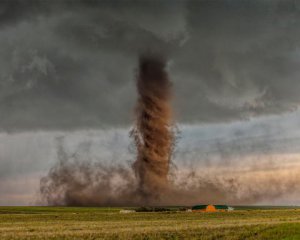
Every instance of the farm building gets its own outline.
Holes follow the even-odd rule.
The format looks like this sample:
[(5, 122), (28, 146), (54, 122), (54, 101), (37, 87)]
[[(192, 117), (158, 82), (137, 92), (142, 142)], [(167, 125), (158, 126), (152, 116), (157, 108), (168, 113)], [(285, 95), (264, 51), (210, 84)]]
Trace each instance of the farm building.
[(232, 210), (234, 209), (226, 205), (213, 205), (209, 204), (207, 205), (196, 205), (192, 207), (192, 211), (195, 212), (223, 212)]

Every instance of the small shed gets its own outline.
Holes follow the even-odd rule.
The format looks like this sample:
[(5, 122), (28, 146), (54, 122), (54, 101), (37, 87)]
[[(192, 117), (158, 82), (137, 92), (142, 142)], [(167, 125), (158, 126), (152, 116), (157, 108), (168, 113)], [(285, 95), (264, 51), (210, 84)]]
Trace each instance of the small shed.
[(215, 205), (210, 204), (206, 205), (196, 205), (192, 207), (192, 211), (195, 212), (223, 212), (231, 210), (231, 208), (226, 205)]

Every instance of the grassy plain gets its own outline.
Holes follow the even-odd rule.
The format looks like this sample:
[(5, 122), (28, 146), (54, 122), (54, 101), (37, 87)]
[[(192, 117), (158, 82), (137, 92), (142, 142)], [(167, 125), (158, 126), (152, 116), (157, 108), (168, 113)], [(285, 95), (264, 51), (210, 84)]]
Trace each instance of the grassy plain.
[(221, 239), (234, 240), (238, 239), (242, 240), (247, 239), (274, 239), (295, 240), (300, 239), (300, 209), (286, 208), (274, 208), (270, 209), (264, 208), (243, 208), (231, 212), (219, 213), (193, 213), (173, 211), (167, 212), (155, 212), (119, 213), (120, 208), (90, 208), (60, 207), (0, 207), (0, 240), (13, 239), (117, 239), (205, 239), (216, 240)]

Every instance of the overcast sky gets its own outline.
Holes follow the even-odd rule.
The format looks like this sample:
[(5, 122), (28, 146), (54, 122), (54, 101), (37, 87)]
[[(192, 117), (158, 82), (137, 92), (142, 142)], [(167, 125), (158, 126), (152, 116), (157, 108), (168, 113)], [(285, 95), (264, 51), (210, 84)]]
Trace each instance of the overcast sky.
[[(209, 0), (189, 1), (87, 0), (2, 0), (0, 4), (0, 189), (0, 205), (32, 204), (36, 201), (40, 177), (57, 161), (56, 150), (57, 138), (64, 136), (65, 147), (71, 154), (86, 143), (90, 143), (89, 157), (107, 164), (117, 162), (125, 164), (135, 159), (130, 147), (129, 130), (132, 124), (136, 95), (134, 81), (139, 53), (147, 51), (161, 52), (168, 57), (168, 68), (174, 87), (174, 109), (181, 134), (174, 162), (183, 168), (196, 168), (200, 171), (221, 171), (225, 174), (230, 169), (238, 172), (247, 171), (251, 174), (255, 171), (274, 171), (273, 178), (279, 169), (287, 169), (300, 174), (299, 159), (300, 147), (300, 93), (300, 2), (295, 0)], [(300, 189), (292, 189), (290, 195), (263, 202), (269, 204), (299, 204)]]

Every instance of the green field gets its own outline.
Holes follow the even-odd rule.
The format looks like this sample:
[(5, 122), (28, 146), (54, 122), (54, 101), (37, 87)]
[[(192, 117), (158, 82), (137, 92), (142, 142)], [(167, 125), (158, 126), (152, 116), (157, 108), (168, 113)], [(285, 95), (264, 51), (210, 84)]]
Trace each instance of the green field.
[(284, 208), (262, 209), (248, 208), (244, 208), (230, 212), (222, 213), (192, 213), (175, 211), (175, 209), (169, 212), (153, 212), (119, 213), (120, 208), (78, 208), (70, 207), (66, 208), (62, 207), (0, 207), (0, 240), (11, 239), (216, 239), (286, 239), (300, 239), (300, 209)]

